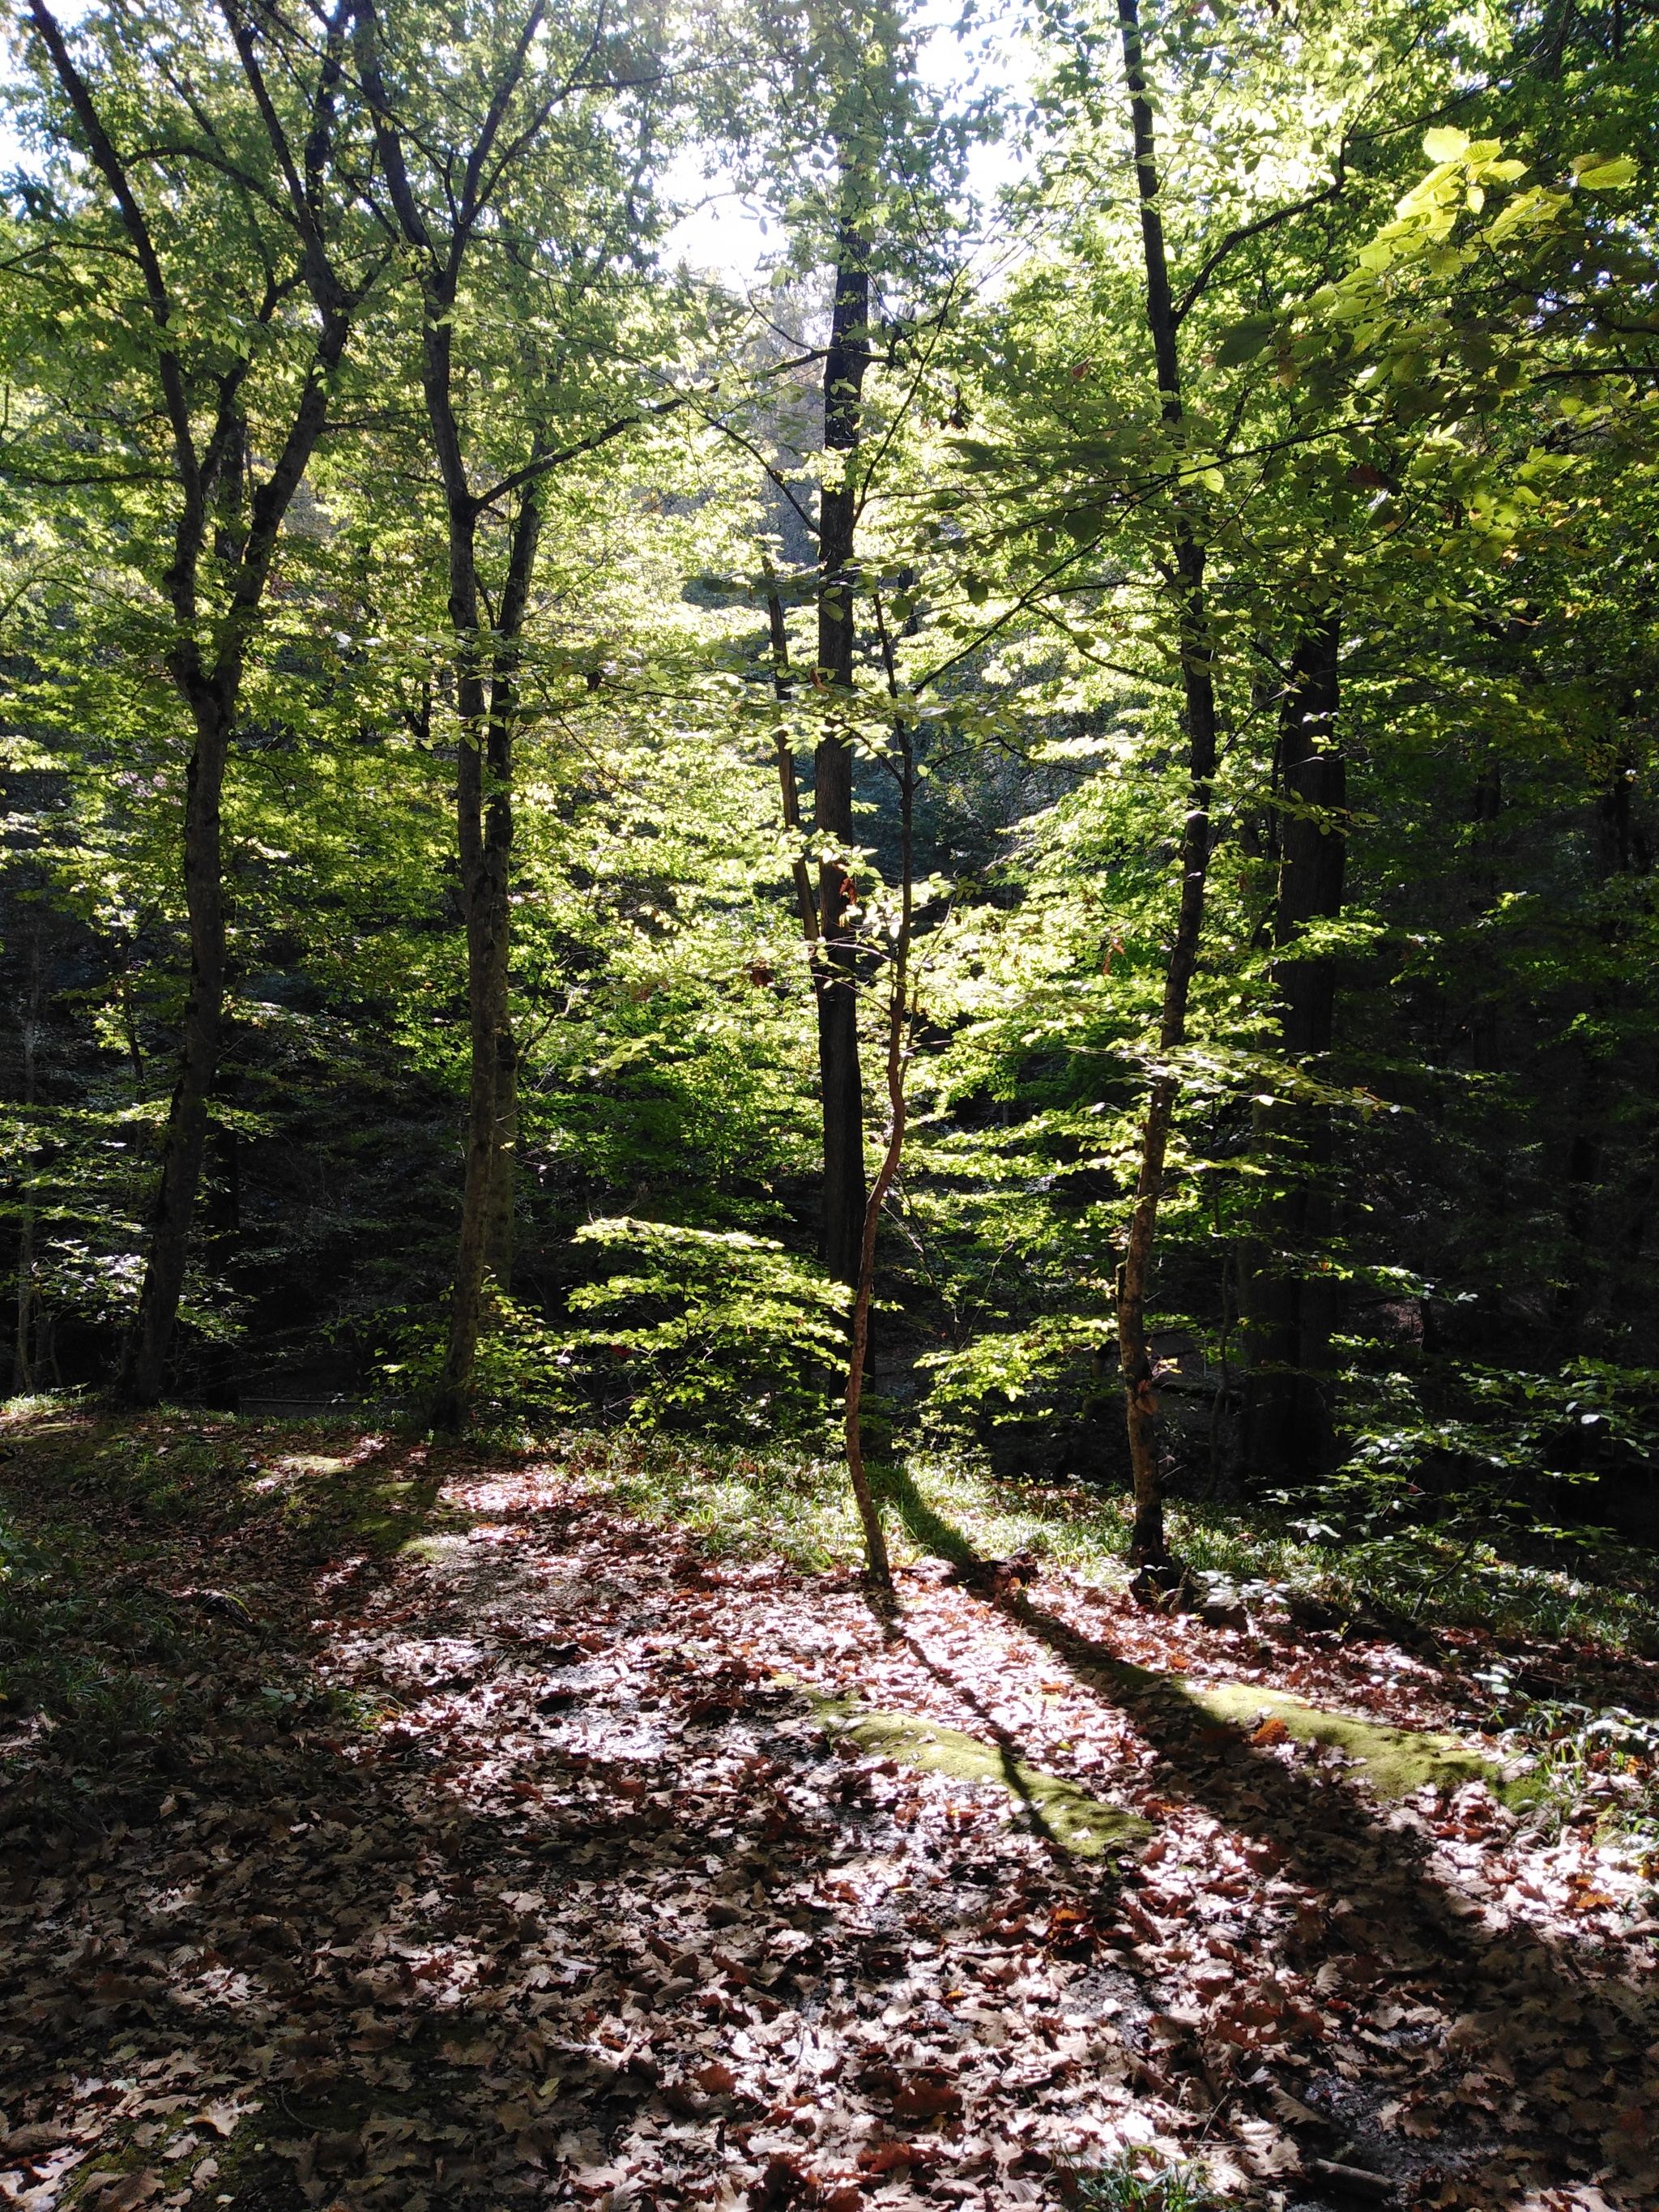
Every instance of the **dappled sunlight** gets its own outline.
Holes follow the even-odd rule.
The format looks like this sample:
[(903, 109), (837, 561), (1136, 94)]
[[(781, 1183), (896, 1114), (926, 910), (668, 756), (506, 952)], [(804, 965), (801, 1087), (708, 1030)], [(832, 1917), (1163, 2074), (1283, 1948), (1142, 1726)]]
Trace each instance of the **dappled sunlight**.
[[(10, 1740), (8, 1936), (18, 1966), (5, 2059), (10, 2197), (40, 2212), (71, 2199), (100, 2212), (229, 2202), (424, 2212), (428, 2203), (1000, 2207), (1048, 2201), (1064, 2176), (1139, 2157), (1220, 2195), (1320, 2205), (1333, 2188), (1440, 2205), (1544, 2206), (1552, 2182), (1595, 2170), (1607, 2203), (1639, 2203), (1651, 2172), (1641, 2053), (1653, 2039), (1652, 1936), (1641, 1882), (1590, 1834), (1553, 1843), (1481, 1782), (1384, 1769), (1364, 1731), (1399, 1747), (1399, 1730), (1352, 1712), (1331, 1741), (1284, 1725), (1280, 1677), (1312, 1662), (1290, 1638), (1146, 1615), (1068, 1569), (990, 1560), (915, 1490), (900, 1504), (938, 1548), (902, 1567), (890, 1605), (844, 1572), (716, 1559), (676, 1527), (622, 1512), (590, 1443), (511, 1458), (369, 1437), (329, 1453), (227, 1424), (159, 1423), (138, 1431), (25, 1417), (11, 1424), (47, 1532), (90, 1586), (131, 1578), (139, 1545), (148, 1585), (224, 1601), (191, 1619), (186, 1680), (212, 1691), (184, 1733), (152, 1732), (122, 1776), (94, 1785), (97, 1831), (73, 1826), (72, 1720)], [(157, 1547), (124, 1467), (160, 1480), (187, 1456), (198, 1517)], [(1224, 1662), (1258, 1661), (1221, 1710)]]

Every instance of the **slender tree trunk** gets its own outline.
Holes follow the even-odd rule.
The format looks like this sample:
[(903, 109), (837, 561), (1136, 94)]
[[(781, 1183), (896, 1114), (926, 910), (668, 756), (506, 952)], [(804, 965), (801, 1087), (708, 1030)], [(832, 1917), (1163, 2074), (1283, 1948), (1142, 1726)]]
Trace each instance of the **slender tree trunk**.
[[(821, 866), (817, 903), (819, 951), (815, 972), (823, 1133), (822, 1256), (832, 1278), (851, 1285), (857, 1281), (866, 1211), (863, 1094), (857, 1036), (856, 945), (845, 921), (853, 890), (842, 861), (830, 858)], [(840, 483), (825, 478), (820, 499), (817, 672), (821, 686), (851, 690), (854, 667), (857, 495), (854, 464), (860, 443), (861, 394), (869, 358), (869, 244), (843, 225), (836, 269), (831, 337), (824, 372), (823, 442), (827, 453), (846, 456)], [(848, 735), (828, 723), (814, 755), (814, 827), (821, 841), (844, 848), (853, 843), (852, 750)]]
[[(1336, 1311), (1335, 1279), (1322, 1265), (1333, 1225), (1331, 1117), (1328, 1109), (1280, 1104), (1258, 1110), (1267, 1165), (1277, 1185), (1261, 1208), (1261, 1235), (1248, 1261), (1246, 1330), (1250, 1364), (1245, 1393), (1243, 1449), (1246, 1474), (1254, 1480), (1314, 1480), (1329, 1464), (1332, 1438), (1328, 1376)], [(1295, 949), (1307, 923), (1341, 914), (1346, 848), (1345, 761), (1338, 740), (1340, 618), (1333, 613), (1311, 626), (1297, 644), (1280, 709), (1281, 857), (1274, 926), (1273, 979), (1279, 995), (1282, 1050), (1298, 1066), (1328, 1053), (1332, 1042), (1336, 973), (1329, 956), (1298, 957)]]
[(228, 720), (217, 699), (198, 710), (198, 741), (188, 768), (184, 831), (184, 872), (191, 950), (190, 979), (183, 1023), (178, 1073), (166, 1124), (145, 1273), (115, 1392), (119, 1401), (140, 1407), (157, 1403), (166, 1382), (169, 1349), (188, 1261), (190, 1234), (207, 1139), (210, 1097), (217, 1075), (222, 1034), (226, 959), (222, 866), (221, 802), (229, 734)]
[[(178, 1076), (162, 1140), (161, 1173), (140, 1297), (113, 1389), (118, 1401), (148, 1406), (160, 1399), (187, 1261), (191, 1220), (199, 1182), (222, 1028), (225, 952), (219, 816), (227, 757), (237, 717), (248, 641), (258, 621), (282, 524), (326, 422), (330, 382), (343, 358), (356, 304), (335, 272), (319, 223), (320, 196), (331, 155), (349, 0), (339, 0), (324, 30), (302, 165), (296, 161), (264, 80), (261, 44), (234, 10), (226, 14), (246, 84), (284, 182), (301, 274), (319, 325), (313, 356), (275, 463), (243, 510), (247, 443), (244, 387), (252, 356), (220, 375), (210, 435), (199, 441), (196, 421), (202, 397), (192, 392), (173, 338), (175, 303), (142, 204), (120, 153), (45, 0), (29, 0), (30, 15), (125, 231), (153, 332), (158, 394), (171, 436), (179, 502), (171, 561), (161, 580), (177, 625), (168, 672), (192, 716), (196, 739), (187, 774), (183, 866), (191, 958)], [(220, 522), (214, 549), (226, 600), (210, 659), (198, 637), (200, 577), (214, 507)], [(263, 319), (273, 320), (286, 288), (268, 280)]]
[(495, 1146), (485, 1254), (486, 1273), (505, 1295), (511, 1296), (514, 1259), (516, 1190), (516, 1158), (518, 1147), (518, 1053), (510, 1019), (506, 1019), (497, 1036)]
[(424, 260), (423, 387), (428, 425), (446, 497), (449, 546), (449, 617), (458, 651), (457, 708), (463, 736), (457, 775), (458, 843), (467, 946), (470, 1066), (465, 1180), (446, 1356), (429, 1410), (434, 1426), (459, 1431), (470, 1415), (487, 1274), (509, 1287), (517, 1122), (517, 1058), (509, 1012), (513, 759), (521, 643), (539, 538), (542, 486), (538, 470), (548, 450), (536, 433), (514, 528), (498, 617), (487, 641), (482, 625), (476, 537), (485, 504), (470, 482), (454, 388), (454, 314), (465, 262), (486, 213), (479, 186), (544, 11), (540, 0), (531, 9), (457, 187), (446, 181), (447, 228), (434, 234), (411, 188), (399, 125), (381, 73), (374, 8), (359, 0), (355, 33), (361, 78), (368, 100), (386, 187), (405, 242)]
[(452, 618), (463, 650), (465, 706), (473, 707), (471, 742), (464, 740), (458, 766), (458, 830), (467, 942), (471, 1056), (465, 1173), (446, 1358), (430, 1410), (434, 1426), (464, 1428), (471, 1409), (492, 1233), (499, 1237), (504, 1212), (510, 1222), (514, 1165), (507, 1125), (516, 1113), (516, 1061), (509, 1007), (513, 763), (518, 657), (539, 535), (540, 500), (534, 486), (525, 492), (514, 525), (507, 586), (490, 649), (493, 663), (487, 713), (477, 616), (476, 512), (469, 497), (465, 517), (452, 516)]
[[(1159, 1031), (1159, 1053), (1167, 1054), (1184, 1043), (1188, 1008), (1201, 935), (1211, 843), (1211, 796), (1218, 750), (1212, 672), (1214, 647), (1204, 590), (1206, 551), (1188, 498), (1176, 492), (1167, 580), (1176, 604), (1190, 786), (1180, 850), (1181, 888), (1176, 933), (1166, 972)], [(1118, 1290), (1119, 1349), (1135, 1498), (1129, 1558), (1138, 1565), (1159, 1567), (1168, 1563), (1158, 1459), (1157, 1400), (1146, 1316), (1158, 1212), (1179, 1079), (1164, 1066), (1153, 1076), (1143, 1129), (1134, 1203)], [(1166, 432), (1178, 444), (1183, 421), (1176, 322), (1158, 198), (1159, 186), (1153, 113), (1146, 92), (1137, 0), (1117, 0), (1130, 107), (1141, 224), (1146, 310)]]
[(485, 1249), (495, 1154), (496, 1047), (495, 972), (498, 958), (484, 860), (483, 729), (476, 721), (469, 736), (464, 736), (458, 761), (457, 810), (462, 897), (466, 941), (470, 1060), (463, 1192), (445, 1360), (429, 1412), (434, 1426), (456, 1431), (465, 1426), (471, 1410), (485, 1275)]
[(906, 1130), (904, 1047), (908, 977), (903, 954), (896, 949), (890, 1012), (887, 1068), (890, 1119), (883, 1158), (865, 1207), (852, 1318), (851, 1342), (844, 1407), (844, 1439), (849, 1476), (865, 1537), (867, 1570), (871, 1581), (884, 1590), (891, 1589), (890, 1566), (879, 1511), (865, 1468), (860, 1426), (861, 1401), (872, 1302), (876, 1243), (881, 1211), (901, 1160)]
[(885, 1073), (890, 1116), (882, 1158), (864, 1210), (854, 1295), (845, 1406), (844, 1438), (849, 1475), (864, 1533), (869, 1578), (878, 1589), (891, 1591), (890, 1568), (880, 1515), (866, 1471), (860, 1423), (861, 1400), (869, 1344), (877, 1243), (881, 1212), (902, 1159), (907, 1125), (907, 1049), (910, 1026), (909, 958), (912, 930), (914, 864), (913, 843), (914, 769), (909, 731), (899, 728), (901, 812), (901, 915), (890, 967)]
[[(775, 589), (768, 593), (768, 612), (775, 695), (781, 702), (793, 696), (784, 605)], [(793, 755), (787, 734), (781, 729), (775, 741), (781, 816), (785, 830), (798, 833), (800, 827), (799, 800)], [(813, 964), (816, 981), (819, 926), (817, 902), (806, 860), (798, 854), (792, 864), (792, 877), (804, 934)]]
[[(13, 1395), (25, 1395), (33, 1387), (29, 1352), (35, 1304), (34, 1250), (37, 1212), (33, 1188), (26, 1186), (22, 1206), (16, 1281), (16, 1327), (12, 1381)], [(43, 992), (40, 919), (37, 909), (32, 936), (28, 991), (23, 1012), (22, 1031), (23, 1103), (27, 1112), (35, 1102)], [(32, 1179), (37, 1161), (31, 1151), (26, 1170)]]

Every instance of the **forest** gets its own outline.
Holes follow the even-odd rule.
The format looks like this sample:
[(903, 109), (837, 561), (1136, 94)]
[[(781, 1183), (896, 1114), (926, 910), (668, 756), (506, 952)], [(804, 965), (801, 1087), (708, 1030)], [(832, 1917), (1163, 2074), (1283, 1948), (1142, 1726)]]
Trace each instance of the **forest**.
[(1624, 2212), (1659, 2201), (1659, 13), (1631, 0), (8, 0), (0, 143), (0, 1241), (11, 1362), (0, 1450), (0, 2191), (25, 2212), (497, 2212), (497, 2207), (1321, 2212), (1356, 2205)]

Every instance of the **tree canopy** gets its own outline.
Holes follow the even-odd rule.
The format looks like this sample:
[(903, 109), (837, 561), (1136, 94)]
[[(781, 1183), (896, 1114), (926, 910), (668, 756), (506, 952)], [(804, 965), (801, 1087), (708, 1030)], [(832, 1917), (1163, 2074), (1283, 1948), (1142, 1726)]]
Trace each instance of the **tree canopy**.
[[(5, 1215), (16, 1266), (14, 1383), (191, 1398), (384, 1398), (447, 1427), (550, 1413), (719, 1436), (846, 1434), (855, 1483), (911, 1440), (954, 1441), (1008, 1467), (1133, 1486), (1136, 1562), (1170, 1576), (1161, 1501), (1197, 1492), (1299, 1502), (1346, 1528), (1636, 1522), (1654, 1390), (1650, 533), (1654, 393), (1651, 40), (1628, 10), (1054, 4), (939, 26), (900, 3), (687, 9), (113, 7), (68, 21), (34, 0), (15, 22), (3, 317), (9, 1091)], [(708, 265), (683, 245), (697, 201), (764, 220), (756, 264)]]

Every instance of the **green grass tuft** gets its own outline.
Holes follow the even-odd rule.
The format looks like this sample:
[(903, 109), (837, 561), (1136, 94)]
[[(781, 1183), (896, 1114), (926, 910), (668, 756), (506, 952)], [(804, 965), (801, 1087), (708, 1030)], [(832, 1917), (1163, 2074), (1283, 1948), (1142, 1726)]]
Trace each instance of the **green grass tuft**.
[(1167, 2163), (1146, 2151), (1129, 2150), (1097, 2168), (1075, 2172), (1066, 2178), (1066, 2197), (1083, 2212), (1211, 2212), (1220, 2204), (1200, 2166), (1188, 2161)]

